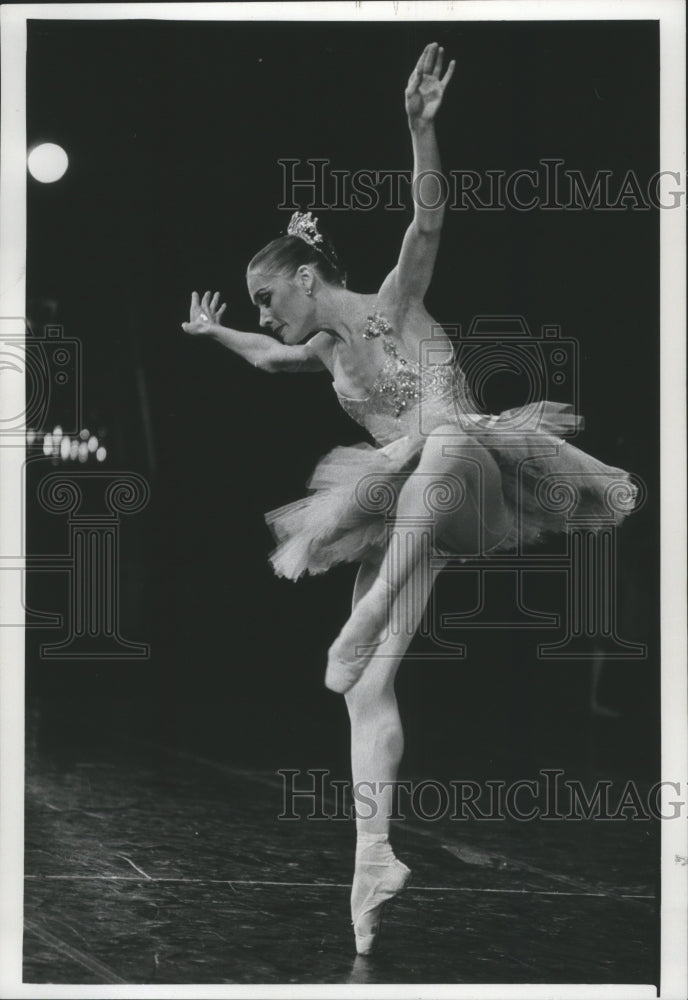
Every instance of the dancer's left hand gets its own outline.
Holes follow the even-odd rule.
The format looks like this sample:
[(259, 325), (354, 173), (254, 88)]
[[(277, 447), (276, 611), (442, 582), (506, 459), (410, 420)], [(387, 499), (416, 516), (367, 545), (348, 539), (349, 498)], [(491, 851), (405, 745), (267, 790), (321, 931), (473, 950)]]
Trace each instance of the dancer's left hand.
[(454, 72), (455, 60), (451, 60), (444, 76), (440, 78), (445, 50), (436, 43), (430, 43), (424, 50), (409, 79), (405, 93), (406, 109), (410, 125), (432, 122), (441, 104), (444, 91)]

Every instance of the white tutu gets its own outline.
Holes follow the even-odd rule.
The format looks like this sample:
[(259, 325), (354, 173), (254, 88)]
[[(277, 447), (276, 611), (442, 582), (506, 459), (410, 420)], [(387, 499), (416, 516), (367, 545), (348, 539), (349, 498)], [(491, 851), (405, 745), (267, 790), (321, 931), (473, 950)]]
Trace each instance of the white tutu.
[[(562, 436), (582, 427), (582, 419), (570, 406), (545, 400), (504, 411), (497, 415), (463, 413), (460, 428), (474, 436), (491, 453), (500, 468), (505, 502), (514, 518), (511, 530), (491, 552), (515, 551), (567, 530), (568, 517), (585, 518), (587, 526), (620, 524), (636, 505), (638, 491), (627, 471), (609, 466), (564, 440)], [(390, 503), (367, 502), (385, 493), (385, 483), (391, 487), (384, 499), (397, 495), (406, 478), (414, 473), (428, 437), (413, 431), (378, 447), (366, 443), (333, 449), (319, 461), (308, 483), (308, 496), (264, 514), (277, 545), (269, 559), (277, 575), (294, 580), (306, 573), (319, 574), (338, 564), (360, 562), (387, 544)]]

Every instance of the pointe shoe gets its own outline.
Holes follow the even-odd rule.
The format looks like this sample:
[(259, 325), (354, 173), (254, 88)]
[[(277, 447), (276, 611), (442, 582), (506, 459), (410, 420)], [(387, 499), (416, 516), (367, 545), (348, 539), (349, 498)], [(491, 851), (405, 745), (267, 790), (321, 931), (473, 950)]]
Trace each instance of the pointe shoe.
[(337, 642), (330, 648), (324, 684), (327, 688), (337, 693), (344, 694), (356, 684), (371, 659), (372, 654), (357, 658), (353, 661), (346, 660), (340, 657), (337, 652)]
[[(386, 904), (403, 890), (408, 883), (412, 871), (395, 857), (390, 864), (367, 862), (356, 864), (355, 888), (352, 892), (352, 917), (357, 953), (361, 955), (369, 955), (375, 950), (381, 928), (383, 911)], [(359, 897), (363, 897), (354, 914), (354, 892)]]
[[(379, 603), (384, 602), (382, 606), (388, 612), (394, 592), (385, 581), (378, 581), (376, 585), (379, 592), (376, 598), (371, 602), (371, 594), (366, 595), (356, 609), (338, 637), (329, 649), (325, 683), (327, 688), (343, 695), (355, 685), (372, 658), (381, 641), (380, 634), (385, 618), (379, 614)], [(344, 655), (358, 645), (367, 650), (363, 655), (350, 658)], [(365, 614), (361, 622), (362, 608), (366, 607), (366, 602), (372, 603), (373, 610), (366, 621)]]

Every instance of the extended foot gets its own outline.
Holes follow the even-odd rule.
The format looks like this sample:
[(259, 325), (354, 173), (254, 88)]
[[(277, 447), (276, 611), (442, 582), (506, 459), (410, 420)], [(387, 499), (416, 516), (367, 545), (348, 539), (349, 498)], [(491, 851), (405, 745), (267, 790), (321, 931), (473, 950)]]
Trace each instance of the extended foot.
[(345, 659), (342, 650), (347, 647), (341, 643), (341, 637), (331, 646), (328, 652), (328, 662), (325, 677), (325, 687), (337, 693), (344, 694), (356, 684), (372, 657), (372, 650), (352, 660)]
[(373, 655), (380, 641), (380, 634), (389, 618), (393, 592), (387, 584), (378, 579), (371, 588), (370, 592), (361, 599), (338, 637), (329, 649), (325, 685), (330, 689), (339, 693), (345, 693), (357, 682)]

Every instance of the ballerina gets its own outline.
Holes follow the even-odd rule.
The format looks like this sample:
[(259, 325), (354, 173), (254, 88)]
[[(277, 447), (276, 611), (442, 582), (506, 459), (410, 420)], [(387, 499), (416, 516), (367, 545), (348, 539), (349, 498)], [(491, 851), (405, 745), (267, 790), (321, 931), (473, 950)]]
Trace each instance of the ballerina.
[[(423, 305), (438, 250), (445, 205), (429, 208), (417, 197), (397, 263), (374, 295), (350, 291), (336, 253), (309, 212), (293, 214), (287, 234), (272, 241), (252, 258), (247, 268), (247, 287), (268, 335), (233, 330), (219, 323), (225, 310), (218, 293), (193, 294), (186, 333), (210, 336), (265, 372), (329, 372), (341, 407), (370, 433), (376, 443), (336, 448), (319, 462), (309, 482), (310, 495), (264, 515), (278, 543), (270, 558), (276, 574), (294, 580), (304, 573), (321, 573), (341, 562), (359, 563), (350, 617), (329, 650), (325, 684), (345, 696), (351, 725), (351, 758), (354, 787), (363, 781), (371, 790), (370, 816), (356, 815), (356, 861), (351, 897), (351, 912), (358, 954), (371, 954), (377, 941), (383, 906), (406, 886), (411, 872), (393, 853), (389, 840), (394, 785), (403, 750), (403, 732), (393, 685), (398, 667), (425, 610), (443, 555), (473, 556), (508, 550), (565, 529), (564, 514), (544, 510), (535, 497), (536, 482), (554, 470), (578, 476), (587, 513), (610, 515), (603, 503), (604, 490), (612, 481), (627, 484), (630, 511), (636, 495), (626, 472), (598, 461), (561, 438), (582, 421), (568, 406), (545, 400), (492, 416), (479, 412), (450, 342)], [(425, 47), (409, 79), (404, 96), (414, 155), (414, 183), (441, 172), (434, 122), (456, 64), (452, 59), (443, 75), (444, 50), (435, 43)], [(397, 490), (392, 530), (380, 510), (365, 500), (365, 483), (392, 483)], [(439, 490), (445, 501), (433, 508), (432, 532), (428, 535), (428, 489)], [(422, 347), (432, 335), (433, 364), (423, 362)], [(402, 620), (403, 628), (388, 628), (393, 616)]]

